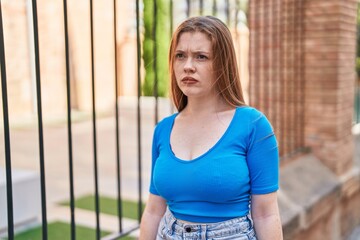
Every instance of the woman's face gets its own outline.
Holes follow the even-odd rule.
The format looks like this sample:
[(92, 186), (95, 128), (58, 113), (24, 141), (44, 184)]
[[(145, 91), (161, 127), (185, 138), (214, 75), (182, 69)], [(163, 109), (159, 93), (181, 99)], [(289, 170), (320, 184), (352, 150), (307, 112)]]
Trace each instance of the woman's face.
[(175, 51), (174, 70), (177, 83), (182, 92), (189, 98), (208, 97), (215, 96), (216, 92), (214, 85), (215, 79), (213, 68), (213, 59), (212, 44), (207, 35), (200, 32), (186, 32), (181, 34)]

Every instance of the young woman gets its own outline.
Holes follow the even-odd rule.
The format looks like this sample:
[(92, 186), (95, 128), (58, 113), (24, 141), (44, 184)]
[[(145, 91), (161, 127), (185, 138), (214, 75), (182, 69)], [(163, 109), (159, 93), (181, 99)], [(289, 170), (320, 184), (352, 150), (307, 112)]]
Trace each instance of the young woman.
[(230, 32), (224, 23), (214, 17), (208, 16), (190, 18), (183, 22), (174, 33), (171, 43), (169, 57), (172, 97), (178, 113), (164, 119), (156, 126), (153, 139), (152, 159), (153, 163), (149, 198), (141, 220), (140, 240), (181, 239), (255, 239), (278, 240), (283, 238), (277, 200), (279, 163), (277, 142), (272, 128), (266, 117), (257, 110), (245, 105), (242, 93), (234, 48)]

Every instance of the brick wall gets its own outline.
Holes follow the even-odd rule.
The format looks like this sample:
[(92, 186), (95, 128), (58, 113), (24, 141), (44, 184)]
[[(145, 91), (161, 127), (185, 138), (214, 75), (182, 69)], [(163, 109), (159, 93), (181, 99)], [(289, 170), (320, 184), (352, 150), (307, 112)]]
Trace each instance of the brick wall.
[(302, 147), (311, 147), (312, 151), (333, 171), (337, 174), (342, 174), (350, 168), (352, 163), (352, 137), (351, 133), (355, 74), (356, 26), (356, 0), (342, 1), (314, 1), (276, 0), (270, 1), (250, 1), (250, 87), (251, 103), (265, 112), (272, 122), (280, 140), (281, 155), (285, 155)]
[(304, 118), (304, 91), (303, 91), (305, 84), (303, 67), (304, 63), (303, 54), (303, 44), (302, 40), (304, 36), (302, 17), (302, 1), (286, 1), (274, 0), (272, 1), (260, 0), (258, 1), (250, 1), (249, 11), (250, 15), (249, 21), (250, 29), (250, 97), (251, 105), (260, 109), (265, 113), (272, 123), (279, 140), (281, 156), (291, 156), (304, 146), (303, 124)]
[(306, 66), (305, 70), (306, 88), (305, 98), (306, 104), (306, 144), (312, 147), (316, 155), (333, 171), (338, 174), (344, 173), (351, 167), (353, 154), (352, 147), (352, 138), (351, 131), (354, 96), (355, 69), (356, 41), (356, 12), (357, 5), (355, 0), (339, 1), (332, 0), (328, 1), (307, 1), (305, 6), (305, 51), (304, 51)]
[[(253, 105), (266, 113), (273, 125), (279, 141), (280, 151), (284, 159), (292, 159), (285, 163), (282, 159), (280, 206), (282, 213), (285, 239), (344, 239), (355, 225), (360, 223), (360, 180), (359, 166), (354, 165), (354, 141), (351, 133), (355, 82), (356, 19), (357, 11), (357, 0), (250, 0), (249, 9), (250, 37), (250, 98)], [(293, 151), (305, 151), (302, 157), (284, 158), (284, 156), (294, 156)]]

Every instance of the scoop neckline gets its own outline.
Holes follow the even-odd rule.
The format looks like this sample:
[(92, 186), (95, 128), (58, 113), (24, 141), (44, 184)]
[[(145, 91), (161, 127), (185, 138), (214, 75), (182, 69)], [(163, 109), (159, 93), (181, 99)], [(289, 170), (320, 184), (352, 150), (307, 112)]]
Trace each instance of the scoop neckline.
[(217, 142), (210, 148), (206, 151), (195, 158), (190, 160), (182, 159), (176, 156), (172, 149), (170, 140), (172, 131), (174, 126), (175, 120), (179, 113), (174, 114), (171, 125), (170, 125), (168, 133), (168, 139), (167, 148), (171, 157), (176, 160), (183, 163), (190, 163), (195, 162), (207, 156), (208, 155), (216, 149), (218, 145), (220, 145), (223, 140), (230, 131), (231, 128), (235, 121), (236, 116), (239, 109), (246, 106), (242, 106), (240, 107), (236, 107), (231, 120), (227, 128), (223, 134)]

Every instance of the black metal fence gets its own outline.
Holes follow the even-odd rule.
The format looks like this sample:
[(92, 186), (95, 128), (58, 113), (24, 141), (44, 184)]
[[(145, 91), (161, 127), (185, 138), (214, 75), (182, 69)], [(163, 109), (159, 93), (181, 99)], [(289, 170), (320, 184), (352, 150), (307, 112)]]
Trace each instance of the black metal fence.
[[(4, 43), (4, 30), (3, 25), (2, 4), (0, 0), (0, 58), (3, 113), (6, 180), (7, 216), (7, 239), (15, 239), (14, 222), (12, 163), (12, 158), (10, 133), (8, 96), (6, 62), (6, 47)], [(39, 153), (41, 205), (42, 239), (48, 239), (48, 225), (47, 200), (45, 171), (46, 160), (44, 154), (44, 142), (41, 83), (40, 58), (40, 46), (39, 39), (37, 1), (31, 0), (33, 17), (32, 21), (34, 41), (34, 57), (36, 81), (36, 97)], [(72, 93), (69, 45), (70, 40), (68, 26), (68, 0), (63, 0), (64, 32), (55, 37), (63, 36), (65, 41), (66, 83), (67, 115), (67, 141), (68, 153), (69, 193), (70, 199), (69, 208), (71, 219), (71, 239), (76, 239), (76, 228), (74, 186), (74, 164), (71, 97)], [(89, 40), (91, 44), (91, 85), (92, 113), (91, 112), (92, 130), (94, 186), (96, 225), (96, 239), (101, 239), (99, 188), (97, 133), (97, 118), (95, 82), (94, 39), (94, 3), (90, 0), (90, 26), (91, 34)], [(137, 79), (133, 80), (137, 82), (137, 98), (136, 119), (137, 131), (136, 135), (137, 143), (137, 164), (138, 198), (137, 202), (138, 214), (138, 222), (139, 224), (142, 210), (142, 174), (141, 117), (140, 98), (142, 93), (141, 86), (141, 50), (142, 42), (141, 20), (142, 2), (136, 0), (136, 30), (137, 52)], [(102, 239), (118, 239), (136, 230), (139, 226), (128, 229), (123, 229), (122, 188), (121, 164), (124, 160), (120, 158), (120, 139), (121, 133), (119, 128), (120, 120), (119, 105), (117, 100), (119, 85), (118, 73), (115, 66), (114, 99), (115, 123), (116, 150), (114, 157), (116, 164), (116, 168), (118, 225), (118, 230)], [(201, 14), (205, 14), (204, 9), (211, 9), (211, 14), (223, 16), (223, 20), (228, 24), (236, 27), (238, 22), (238, 12), (243, 1), (238, 0), (232, 1), (228, 0), (222, 1), (213, 0), (209, 1), (201, 0), (195, 1), (187, 0), (182, 3), (185, 9), (184, 17)], [(114, 16), (114, 40), (114, 49), (116, 49), (117, 24), (117, 1), (114, 0), (112, 9)], [(158, 103), (157, 92), (158, 80), (155, 75), (155, 100), (154, 108), (155, 122), (158, 122)], [(173, 15), (174, 1), (168, 0), (172, 32), (174, 19)], [(115, 50), (113, 63), (117, 66), (118, 54)], [(157, 1), (154, 1), (154, 15), (156, 20)], [(156, 26), (152, 32), (156, 35)], [(152, 67), (156, 70), (156, 61)], [(154, 52), (156, 58), (156, 48)]]
[(360, 83), (359, 79), (357, 79), (355, 85), (356, 83), (355, 91), (354, 114), (354, 122), (355, 124), (360, 123)]

